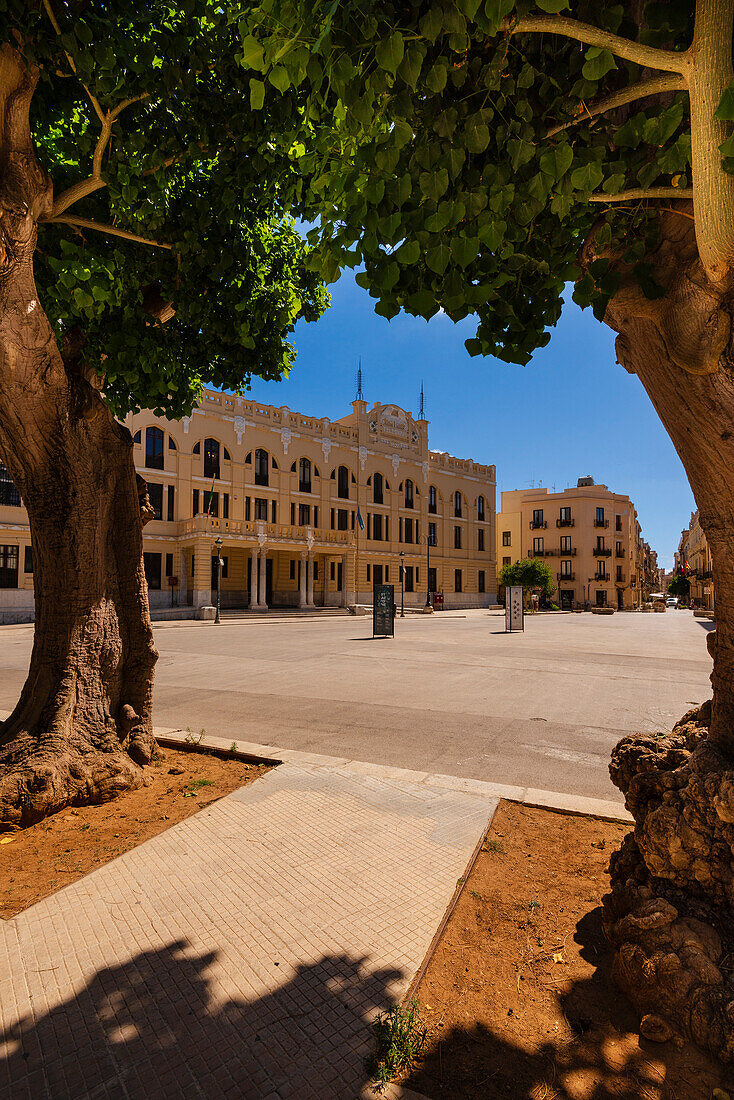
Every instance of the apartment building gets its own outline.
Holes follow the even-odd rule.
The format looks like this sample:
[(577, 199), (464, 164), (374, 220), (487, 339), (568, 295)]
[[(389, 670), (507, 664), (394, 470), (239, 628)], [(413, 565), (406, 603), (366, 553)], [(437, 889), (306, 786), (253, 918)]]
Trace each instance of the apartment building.
[[(125, 422), (133, 437), (136, 470), (146, 479), (155, 515), (144, 530), (145, 565), (151, 609), (208, 605), (216, 599), (216, 539), (221, 539), (221, 606), (233, 608), (344, 606), (350, 603), (371, 603), (373, 583), (393, 583), (400, 597), (402, 567), (406, 606), (422, 605), (439, 593), (446, 608), (487, 606), (496, 602), (495, 467), (429, 450), (427, 419), (416, 419), (397, 406), (354, 400), (350, 414), (333, 421), (214, 391), (206, 391), (191, 417), (172, 422), (145, 410), (128, 416)], [(33, 578), (29, 528), (22, 502), (6, 471), (0, 466), (0, 621), (24, 621), (33, 617)]]
[(557, 586), (555, 599), (563, 610), (581, 609), (589, 605), (613, 607), (621, 611), (639, 607), (642, 597), (642, 578), (638, 546), (641, 535), (634, 505), (628, 496), (614, 493), (588, 476), (578, 479), (578, 485), (557, 493), (543, 487), (508, 491), (501, 493), (501, 509), (497, 516), (497, 552), (498, 568), (529, 557), (543, 557), (551, 566)]
[(706, 537), (700, 522), (699, 511), (691, 513), (689, 527), (682, 531), (678, 551), (676, 555), (676, 574), (687, 576), (690, 585), (689, 600), (692, 607), (714, 611), (714, 586), (712, 557)]

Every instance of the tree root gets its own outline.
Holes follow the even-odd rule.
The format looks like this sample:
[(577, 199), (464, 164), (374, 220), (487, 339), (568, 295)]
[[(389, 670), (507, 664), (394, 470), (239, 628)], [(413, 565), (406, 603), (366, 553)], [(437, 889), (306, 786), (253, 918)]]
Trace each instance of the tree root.
[(614, 978), (641, 1012), (659, 1017), (661, 1035), (671, 1030), (690, 1039), (726, 1063), (734, 1062), (734, 789), (734, 770), (707, 738), (711, 707), (708, 703), (684, 716), (669, 736), (643, 735), (624, 738), (615, 748), (610, 767), (611, 778), (626, 795), (626, 805), (635, 818), (635, 829), (612, 857), (610, 865), (612, 890), (603, 900), (605, 930), (615, 949)]

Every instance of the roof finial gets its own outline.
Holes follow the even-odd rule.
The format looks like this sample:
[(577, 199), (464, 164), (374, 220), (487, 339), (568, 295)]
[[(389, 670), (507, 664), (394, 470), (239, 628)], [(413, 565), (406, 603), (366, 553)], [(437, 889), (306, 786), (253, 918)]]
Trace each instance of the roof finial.
[(421, 380), (421, 385), (419, 403), (419, 419), (424, 421), (425, 417), (425, 412), (424, 393), (423, 380)]
[(364, 400), (361, 362), (361, 358), (360, 356), (356, 382), (356, 395), (355, 400), (361, 401)]

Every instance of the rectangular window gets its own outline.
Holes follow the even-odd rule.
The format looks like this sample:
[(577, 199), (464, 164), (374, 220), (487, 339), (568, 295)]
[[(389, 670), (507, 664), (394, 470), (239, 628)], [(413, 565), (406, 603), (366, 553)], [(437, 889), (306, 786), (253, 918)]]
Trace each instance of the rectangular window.
[(404, 540), (406, 544), (413, 544), (413, 522), (412, 518), (406, 518), (404, 521)]
[(572, 572), (572, 562), (569, 560), (561, 560), (560, 567), (561, 576), (566, 577), (570, 576)]
[(533, 512), (533, 527), (539, 527), (543, 525), (543, 509), (535, 509)]
[(146, 429), (145, 467), (149, 468), (163, 470), (164, 466), (164, 433), (160, 428), (152, 426)]
[(511, 557), (507, 556), (503, 558), (503, 566), (509, 566), (511, 563)]
[(366, 537), (369, 541), (372, 539), (371, 528), (371, 523), (372, 517), (370, 513), (367, 513), (366, 520)]
[(433, 546), (437, 546), (436, 529), (436, 522), (429, 522), (428, 527), (428, 537), (429, 545)]
[(210, 491), (205, 492), (204, 498), (205, 510), (207, 515), (215, 517), (219, 517), (219, 493)]
[(310, 505), (306, 504), (299, 504), (298, 509), (298, 526), (306, 526), (310, 525)]
[(290, 525), (293, 526), (295, 525), (296, 507), (294, 502), (291, 502), (290, 507)]
[(175, 518), (175, 488), (173, 485), (169, 485), (167, 489), (167, 522), (173, 522)]
[(313, 526), (317, 529), (319, 523), (318, 506), (315, 505), (313, 511)]
[(337, 516), (337, 530), (344, 531), (348, 530), (348, 509), (338, 509)]
[(149, 589), (154, 590), (160, 590), (161, 586), (161, 553), (145, 552), (143, 556), (146, 581)]
[(335, 528), (335, 509), (331, 507), (330, 512), (330, 517), (331, 529), (334, 530)]
[(420, 571), (419, 567), (415, 567), (415, 577), (416, 585), (419, 584), (420, 580)]
[(195, 576), (194, 575), (195, 567), (195, 554), (192, 553), (191, 558), (191, 577)]
[(166, 578), (169, 578), (173, 576), (173, 553), (166, 553)]
[(606, 606), (607, 602), (607, 594), (606, 590), (596, 590), (596, 607), (602, 607)]
[(430, 592), (435, 593), (437, 590), (437, 570), (432, 566), (428, 571), (428, 587)]
[(319, 573), (319, 566), (318, 559), (314, 559), (313, 566), (313, 577), (314, 581), (318, 581)]
[(403, 543), (403, 520), (401, 516), (399, 519), (399, 537), (398, 539), (399, 543)]
[(484, 551), (485, 547), (484, 542), (484, 530), (479, 528), (478, 533), (478, 551)]
[(355, 526), (355, 512), (351, 510), (351, 529), (354, 530)]
[(455, 572), (454, 588), (455, 592), (462, 592), (462, 569), (456, 569)]
[(336, 562), (332, 561), (330, 563), (330, 580), (334, 582), (336, 575), (335, 566)]
[(193, 498), (192, 508), (193, 516), (197, 516), (199, 513), (199, 490), (194, 488), (192, 496)]
[(622, 531), (622, 515), (616, 515), (615, 520), (615, 525), (616, 531)]
[(147, 487), (149, 499), (154, 512), (154, 519), (161, 520), (163, 515), (163, 485), (149, 482)]
[(605, 540), (604, 536), (597, 536), (596, 545), (596, 550), (605, 550)]
[(221, 575), (222, 579), (226, 579), (228, 576), (228, 556), (222, 554)]
[(618, 581), (622, 581), (623, 577), (622, 570), (622, 566), (618, 565), (616, 569), (616, 578)]
[(407, 592), (414, 592), (414, 571), (412, 566), (407, 566), (404, 568), (405, 590)]
[(571, 520), (571, 508), (565, 506), (560, 508), (560, 520), (561, 524), (569, 524)]
[(222, 514), (223, 518), (228, 519), (229, 517), (229, 494), (224, 492), (222, 499), (223, 505)]
[(2, 464), (0, 464), (0, 505), (4, 506), (19, 507), (21, 503), (20, 494), (12, 481), (8, 472)]
[(255, 512), (254, 516), (255, 520), (259, 520), (267, 522), (268, 514), (267, 506), (269, 501), (265, 498), (255, 498)]
[(562, 553), (571, 551), (571, 536), (561, 536), (560, 543), (560, 549)]
[(485, 571), (481, 570), (478, 573), (478, 593), (485, 593)]
[(372, 536), (373, 540), (380, 541), (382, 540), (383, 518), (381, 514), (374, 514), (372, 521)]
[(384, 571), (384, 583), (389, 583), (389, 566), (386, 565)]
[(623, 557), (622, 541), (616, 541), (615, 547), (616, 551), (616, 557)]
[(539, 556), (544, 554), (544, 537), (537, 537), (533, 539), (533, 554)]
[(454, 528), (454, 549), (461, 549), (461, 527), (457, 525)]
[(271, 503), (271, 521), (274, 525), (277, 521), (277, 503), (274, 499)]
[(250, 522), (251, 516), (251, 498), (246, 497), (245, 502), (245, 520)]
[(603, 525), (605, 521), (604, 512), (604, 507), (596, 507), (596, 519), (595, 521), (597, 525)]
[(0, 588), (18, 588), (19, 547), (16, 545), (0, 545)]
[(290, 559), (289, 574), (290, 580), (295, 580), (296, 576), (296, 559)]
[(389, 516), (384, 517), (385, 522), (384, 524), (385, 530), (384, 537), (385, 541), (389, 541)]
[(511, 546), (511, 531), (504, 531), (502, 538), (503, 538), (502, 545), (508, 547), (506, 546)]
[(371, 579), (371, 565), (368, 563), (366, 567), (366, 580), (369, 582)]
[(29, 574), (33, 574), (33, 562), (32, 547), (27, 545), (24, 549), (24, 573)]

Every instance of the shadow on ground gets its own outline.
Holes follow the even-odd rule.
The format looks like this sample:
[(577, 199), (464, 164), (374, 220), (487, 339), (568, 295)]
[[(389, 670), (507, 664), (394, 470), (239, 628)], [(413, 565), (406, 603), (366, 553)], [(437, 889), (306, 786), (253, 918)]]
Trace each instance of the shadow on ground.
[(225, 1097), (241, 1100), (333, 1098), (340, 1100), (357, 1097), (366, 1079), (362, 1061), (371, 1048), (370, 1022), (375, 1010), (391, 1004), (388, 988), (403, 975), (397, 970), (371, 971), (365, 960), (341, 955), (325, 956), (318, 964), (301, 967), (273, 993), (250, 1001), (228, 997), (220, 984), (237, 963), (216, 952), (196, 955), (184, 940), (154, 951), (144, 952), (119, 966), (100, 970), (77, 995), (34, 1021), (26, 1018), (0, 1035), (0, 1095), (15, 1100), (159, 1099), (183, 1096), (218, 1100)]
[(590, 978), (575, 981), (558, 999), (574, 1037), (569, 1041), (552, 1034), (531, 1036), (517, 1028), (518, 1040), (512, 1041), (513, 1023), (491, 1027), (476, 1022), (467, 1027), (431, 1028), (424, 1058), (401, 1083), (434, 1100), (619, 1100), (711, 1100), (714, 1088), (734, 1088), (734, 1067), (723, 1070), (694, 1048), (648, 1042), (639, 1037), (637, 1013), (615, 987), (611, 977), (611, 951), (601, 928), (601, 910), (597, 907), (578, 922), (574, 938), (582, 947), (581, 956), (595, 967)]

